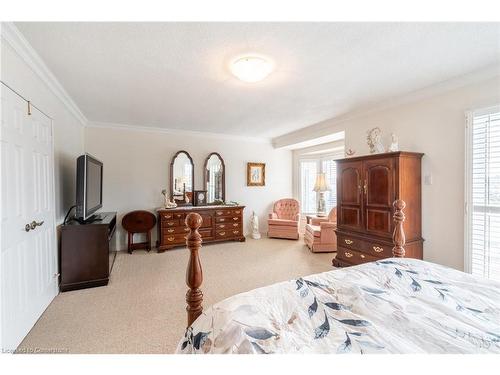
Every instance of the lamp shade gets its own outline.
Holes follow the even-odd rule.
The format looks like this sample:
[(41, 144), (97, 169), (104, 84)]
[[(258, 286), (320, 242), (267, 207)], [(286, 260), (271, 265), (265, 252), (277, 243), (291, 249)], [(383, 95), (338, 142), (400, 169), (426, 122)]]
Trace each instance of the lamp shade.
[(315, 187), (314, 185), (313, 191), (318, 192), (322, 192), (329, 191), (330, 189), (330, 187), (326, 180), (325, 173), (319, 173), (316, 178)]

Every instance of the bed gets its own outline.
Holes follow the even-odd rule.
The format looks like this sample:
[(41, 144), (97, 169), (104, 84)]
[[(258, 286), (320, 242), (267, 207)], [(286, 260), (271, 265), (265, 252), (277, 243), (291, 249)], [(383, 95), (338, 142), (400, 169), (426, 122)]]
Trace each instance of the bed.
[(394, 257), (357, 266), (336, 270), (275, 284), (233, 296), (203, 311), (201, 306), (203, 297), (200, 287), (202, 282), (201, 264), (198, 256), (201, 240), (195, 232), (202, 220), (193, 215), (186, 220), (191, 231), (186, 241), (191, 253), (187, 275), (188, 292), (187, 297), (188, 326), (177, 348), (177, 353), (251, 353), (260, 354), (283, 353), (500, 353), (500, 284), (436, 264), (404, 257), (403, 203), (395, 206)]

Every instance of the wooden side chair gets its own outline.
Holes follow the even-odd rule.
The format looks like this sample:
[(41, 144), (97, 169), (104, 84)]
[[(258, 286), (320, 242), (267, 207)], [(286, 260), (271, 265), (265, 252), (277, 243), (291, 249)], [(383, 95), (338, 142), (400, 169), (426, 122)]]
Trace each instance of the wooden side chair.
[[(123, 218), (122, 221), (122, 227), (127, 231), (128, 235), (128, 253), (132, 254), (133, 250), (140, 249), (145, 249), (149, 252), (151, 249), (151, 232), (156, 224), (156, 216), (148, 211), (141, 210), (138, 210), (127, 213)], [(134, 243), (133, 240), (134, 234), (138, 233), (145, 233), (147, 237), (145, 242)]]

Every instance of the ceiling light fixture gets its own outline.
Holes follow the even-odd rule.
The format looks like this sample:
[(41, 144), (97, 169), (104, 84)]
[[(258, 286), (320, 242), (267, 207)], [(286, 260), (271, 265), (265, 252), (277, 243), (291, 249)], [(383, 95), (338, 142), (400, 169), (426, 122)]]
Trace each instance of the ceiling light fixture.
[(233, 75), (242, 81), (250, 83), (258, 82), (264, 79), (273, 71), (274, 65), (269, 59), (260, 56), (252, 55), (236, 58), (230, 65), (230, 69)]

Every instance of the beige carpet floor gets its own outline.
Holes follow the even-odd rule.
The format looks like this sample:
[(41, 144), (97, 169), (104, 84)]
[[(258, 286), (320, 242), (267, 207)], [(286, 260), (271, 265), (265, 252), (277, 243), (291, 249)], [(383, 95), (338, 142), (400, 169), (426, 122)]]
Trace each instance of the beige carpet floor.
[[(188, 256), (188, 250), (184, 248), (161, 253), (137, 251), (130, 255), (124, 252), (117, 254), (110, 281), (108, 286), (62, 293), (56, 297), (18, 348), (22, 351), (41, 351), (77, 353), (173, 353), (184, 331), (186, 322), (185, 305), (185, 272)], [(301, 240), (295, 241), (263, 238), (259, 240), (248, 239), (245, 243), (236, 242), (206, 245), (200, 250), (205, 279), (202, 287), (205, 297), (204, 306), (208, 306), (232, 295), (266, 285), (332, 269), (331, 263), (334, 253), (312, 254)]]

